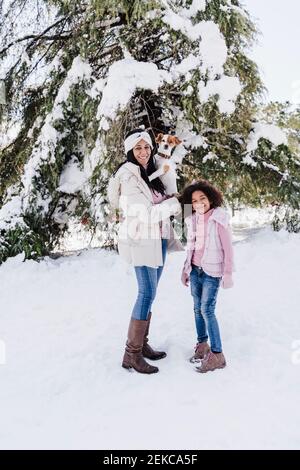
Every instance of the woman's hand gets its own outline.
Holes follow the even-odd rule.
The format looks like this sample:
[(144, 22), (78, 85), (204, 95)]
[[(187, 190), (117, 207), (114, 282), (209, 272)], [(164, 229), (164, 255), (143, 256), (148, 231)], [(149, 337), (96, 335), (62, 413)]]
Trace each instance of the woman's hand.
[(233, 287), (234, 283), (233, 282), (232, 275), (230, 274), (224, 274), (224, 275), (221, 282), (221, 286), (225, 289), (227, 289)]
[(189, 275), (187, 273), (183, 272), (181, 277), (181, 281), (184, 286), (188, 287), (189, 285)]

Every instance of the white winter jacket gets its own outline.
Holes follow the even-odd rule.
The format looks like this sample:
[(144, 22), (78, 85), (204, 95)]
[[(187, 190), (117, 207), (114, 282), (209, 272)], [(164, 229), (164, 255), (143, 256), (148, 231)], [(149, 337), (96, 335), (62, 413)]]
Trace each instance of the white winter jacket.
[(128, 161), (120, 168), (114, 176), (110, 179), (107, 193), (109, 201), (112, 207), (120, 210), (123, 218), (119, 226), (118, 235), (118, 248), (120, 256), (128, 262), (136, 266), (142, 266), (157, 267), (163, 265), (161, 240), (160, 222), (164, 223), (164, 233), (168, 227), (168, 251), (184, 251), (182, 244), (176, 235), (169, 220), (170, 216), (180, 214), (181, 207), (176, 197), (172, 197), (158, 204), (153, 205), (153, 199), (151, 191), (140, 175), (140, 167)]

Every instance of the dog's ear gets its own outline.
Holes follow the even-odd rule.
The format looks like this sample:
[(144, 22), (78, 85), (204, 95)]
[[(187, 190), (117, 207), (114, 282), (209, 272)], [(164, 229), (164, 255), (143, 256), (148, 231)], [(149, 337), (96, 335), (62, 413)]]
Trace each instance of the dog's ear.
[(155, 139), (156, 143), (160, 143), (162, 141), (163, 137), (163, 133), (159, 133), (156, 137)]
[(182, 140), (180, 140), (176, 135), (174, 138), (176, 146), (177, 144), (178, 146), (181, 142), (182, 144)]

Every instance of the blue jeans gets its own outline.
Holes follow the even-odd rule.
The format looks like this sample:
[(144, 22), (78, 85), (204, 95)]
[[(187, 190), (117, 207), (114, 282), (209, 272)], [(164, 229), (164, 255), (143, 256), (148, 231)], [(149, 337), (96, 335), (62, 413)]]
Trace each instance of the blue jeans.
[(156, 268), (145, 266), (137, 266), (134, 268), (135, 270), (138, 286), (138, 295), (132, 313), (132, 318), (139, 320), (147, 320), (153, 302), (155, 298), (158, 284), (160, 278), (162, 273), (166, 257), (168, 240), (166, 239), (162, 239), (162, 248), (163, 266)]
[(205, 273), (202, 268), (192, 265), (192, 270), (190, 276), (191, 293), (194, 301), (194, 309), (197, 337), (199, 343), (207, 341), (209, 336), (211, 348), (212, 351), (217, 353), (222, 352), (222, 346), (218, 323), (215, 313), (216, 300), (221, 279), (220, 277), (212, 277)]

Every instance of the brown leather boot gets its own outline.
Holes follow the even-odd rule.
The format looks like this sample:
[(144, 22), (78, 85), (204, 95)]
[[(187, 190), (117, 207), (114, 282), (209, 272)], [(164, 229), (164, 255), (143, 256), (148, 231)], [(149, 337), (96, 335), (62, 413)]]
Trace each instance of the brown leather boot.
[(162, 351), (157, 351), (153, 350), (151, 346), (148, 343), (148, 337), (152, 313), (150, 311), (147, 321), (147, 327), (145, 331), (143, 346), (142, 351), (143, 356), (151, 360), (158, 360), (163, 358), (167, 356), (166, 352)]
[(150, 374), (158, 372), (160, 370), (156, 367), (151, 365), (146, 362), (142, 355), (142, 350), (145, 333), (148, 325), (146, 321), (133, 319), (131, 318), (128, 331), (128, 337), (122, 364), (122, 367), (129, 369), (133, 368), (138, 372), (146, 374)]
[(203, 342), (201, 343), (197, 343), (196, 348), (195, 346), (195, 351), (194, 355), (190, 358), (190, 362), (192, 363), (196, 363), (203, 359), (210, 350), (210, 347), (207, 342)]

